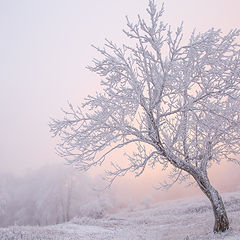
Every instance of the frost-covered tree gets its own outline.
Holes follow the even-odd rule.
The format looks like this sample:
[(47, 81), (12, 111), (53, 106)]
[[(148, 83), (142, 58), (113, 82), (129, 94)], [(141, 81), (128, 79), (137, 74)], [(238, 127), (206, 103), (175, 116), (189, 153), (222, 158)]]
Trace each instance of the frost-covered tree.
[(6, 203), (7, 199), (6, 201), (7, 198), (5, 193), (1, 187), (0, 185), (0, 225), (2, 221), (2, 218), (4, 218), (6, 213)]
[[(239, 30), (231, 30), (226, 36), (219, 30), (211, 29), (204, 33), (197, 34), (193, 32), (188, 41), (183, 41), (182, 25), (173, 32), (172, 27), (162, 21), (163, 7), (158, 12), (154, 0), (150, 0), (147, 11), (150, 18), (146, 21), (139, 16), (137, 24), (133, 24), (127, 19), (127, 30), (123, 32), (133, 42), (120, 47), (107, 39), (104, 49), (96, 48), (102, 58), (93, 60), (93, 66), (88, 68), (102, 77), (102, 89), (94, 96), (88, 96), (82, 107), (74, 108), (70, 103), (63, 120), (51, 120), (50, 127), (53, 135), (60, 135), (61, 142), (58, 146), (58, 153), (70, 163), (83, 170), (88, 170), (91, 166), (101, 165), (111, 152), (129, 145), (131, 148), (125, 148), (128, 152), (128, 165), (124, 162), (112, 162), (112, 168), (107, 171), (110, 181), (129, 172), (133, 172), (138, 176), (142, 174), (148, 164), (151, 167), (161, 166), (164, 170), (171, 166), (173, 182), (185, 180), (191, 176), (211, 202), (215, 218), (214, 232), (225, 232), (229, 227), (229, 222), (221, 196), (210, 183), (208, 176), (207, 169), (214, 164), (226, 159), (238, 163), (237, 157), (240, 152), (240, 71)], [(132, 144), (136, 145), (135, 151), (133, 151)]]

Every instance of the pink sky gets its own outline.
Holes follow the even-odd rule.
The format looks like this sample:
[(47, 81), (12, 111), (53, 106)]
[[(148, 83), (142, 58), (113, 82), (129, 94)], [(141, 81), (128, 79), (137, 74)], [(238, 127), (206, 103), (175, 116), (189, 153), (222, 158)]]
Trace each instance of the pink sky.
[[(121, 44), (125, 39), (121, 30), (125, 27), (125, 16), (128, 15), (130, 19), (136, 19), (137, 14), (145, 15), (145, 9), (148, 1), (142, 0), (120, 1), (104, 0), (100, 1), (66, 0), (21, 0), (10, 0), (8, 1), (0, 1), (0, 79), (1, 83), (0, 94), (0, 133), (0, 148), (1, 156), (0, 160), (1, 168), (13, 172), (23, 172), (62, 160), (57, 157), (54, 151), (56, 140), (51, 139), (49, 132), (48, 123), (50, 117), (61, 117), (60, 108), (66, 106), (68, 100), (74, 104), (79, 104), (87, 94), (93, 94), (98, 87), (98, 77), (88, 71), (84, 68), (91, 63), (91, 59), (97, 56), (95, 51), (91, 48), (90, 44), (103, 45), (105, 37)], [(203, 0), (199, 1), (185, 0), (166, 0), (165, 5), (165, 14), (164, 19), (174, 26), (178, 25), (183, 19), (184, 23), (184, 33), (189, 34), (194, 27), (199, 31), (204, 31), (212, 27), (222, 28), (225, 33), (232, 28), (240, 28), (240, 0)], [(231, 182), (224, 172), (229, 167), (224, 167), (217, 174), (212, 173), (213, 178), (221, 173), (231, 187)], [(236, 166), (229, 169), (227, 173), (231, 172), (238, 179), (240, 168)], [(137, 181), (146, 184), (156, 179), (149, 176)], [(161, 1), (156, 1), (160, 7)]]

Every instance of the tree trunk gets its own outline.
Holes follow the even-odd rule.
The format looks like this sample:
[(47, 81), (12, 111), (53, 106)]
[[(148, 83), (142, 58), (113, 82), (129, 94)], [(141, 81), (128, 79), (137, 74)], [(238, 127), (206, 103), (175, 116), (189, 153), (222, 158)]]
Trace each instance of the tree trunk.
[(215, 232), (213, 233), (224, 232), (229, 229), (229, 222), (226, 211), (224, 205), (224, 204), (220, 195), (213, 187), (210, 183), (208, 178), (206, 174), (205, 173), (203, 177), (203, 175), (199, 176), (200, 175), (194, 177), (198, 184), (201, 189), (208, 198), (210, 201), (212, 205), (215, 219), (215, 223), (213, 231)]

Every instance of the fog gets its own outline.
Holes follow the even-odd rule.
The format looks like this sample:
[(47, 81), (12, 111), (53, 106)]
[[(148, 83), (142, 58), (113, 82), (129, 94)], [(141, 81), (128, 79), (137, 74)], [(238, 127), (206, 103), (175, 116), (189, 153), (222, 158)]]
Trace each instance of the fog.
[[(135, 179), (131, 176), (119, 179), (113, 184), (111, 188), (106, 188), (106, 183), (98, 173), (91, 177), (86, 173), (81, 173), (69, 166), (61, 164), (53, 164), (39, 168), (21, 176), (16, 176), (10, 173), (6, 173), (0, 172), (0, 226), (4, 227), (12, 225), (40, 225), (40, 226), (65, 222), (77, 217), (85, 217), (97, 219), (104, 217), (112, 213), (116, 213), (124, 209), (131, 211), (141, 207), (147, 207), (151, 204), (160, 201), (185, 197), (202, 194), (195, 185), (186, 189), (186, 184), (181, 185), (177, 184), (168, 191), (164, 190), (154, 190), (153, 185), (157, 186), (156, 182), (164, 177), (159, 177), (159, 171), (147, 171), (140, 179)], [(232, 175), (233, 170), (232, 166), (225, 164), (224, 168), (229, 168), (227, 171), (219, 170), (212, 171), (218, 176), (212, 176), (214, 185), (222, 192), (239, 190), (239, 184), (240, 178), (239, 174)]]
[[(185, 188), (184, 184), (175, 186), (167, 192), (154, 190), (154, 187), (167, 176), (167, 172), (162, 174), (161, 169), (148, 170), (140, 177), (136, 178), (132, 175), (116, 180), (111, 190), (98, 192), (94, 190), (97, 186), (103, 170), (94, 170), (88, 174), (78, 173), (64, 166), (64, 160), (59, 158), (55, 153), (56, 140), (51, 138), (49, 131), (48, 124), (50, 117), (62, 117), (61, 108), (67, 105), (67, 100), (78, 106), (88, 94), (93, 94), (99, 87), (99, 78), (85, 68), (97, 54), (90, 44), (102, 46), (105, 38), (121, 43), (126, 40), (121, 30), (125, 27), (127, 14), (131, 19), (136, 19), (137, 14), (145, 15), (147, 0), (119, 1), (105, 0), (101, 1), (63, 0), (40, 1), (32, 0), (10, 0), (0, 2), (0, 110), (0, 148), (1, 210), (3, 215), (3, 208), (10, 218), (1, 218), (0, 224), (5, 225), (17, 223), (22, 224), (49, 224), (64, 221), (73, 216), (87, 210), (78, 205), (85, 205), (89, 199), (105, 198), (111, 196), (109, 202), (113, 205), (107, 210), (115, 211), (123, 206), (136, 205), (143, 202), (171, 199), (188, 196), (201, 193), (195, 187)], [(232, 28), (240, 28), (240, 21), (239, 16), (240, 2), (236, 0), (225, 1), (223, 0), (201, 1), (181, 0), (168, 0), (165, 4), (165, 20), (175, 27), (184, 20), (184, 33), (189, 34), (194, 27), (199, 31), (204, 31), (212, 27), (222, 28), (225, 33)], [(239, 187), (240, 177), (239, 171), (240, 167), (229, 163), (223, 163), (223, 165), (213, 167), (209, 172), (214, 185), (221, 191), (234, 191)], [(76, 181), (74, 198), (78, 200), (78, 204), (72, 204), (72, 209), (67, 217), (63, 201), (67, 201), (67, 188), (57, 191), (64, 183), (65, 175), (77, 174), (80, 180)], [(53, 200), (53, 192), (37, 202), (38, 196), (43, 197), (42, 192), (53, 191), (58, 198), (61, 206), (53, 219), (46, 215), (39, 214), (46, 205), (50, 208), (49, 212), (56, 210), (52, 204)], [(32, 209), (23, 208), (29, 205), (29, 201), (33, 204)], [(39, 217), (29, 219), (33, 212)], [(104, 183), (98, 187), (103, 188)]]

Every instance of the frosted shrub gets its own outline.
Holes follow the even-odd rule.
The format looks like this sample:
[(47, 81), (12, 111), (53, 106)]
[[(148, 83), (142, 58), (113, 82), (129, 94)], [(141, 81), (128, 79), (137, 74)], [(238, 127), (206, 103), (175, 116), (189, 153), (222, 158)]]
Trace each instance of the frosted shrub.
[(147, 209), (152, 205), (154, 201), (152, 197), (150, 196), (146, 196), (146, 197), (142, 199), (141, 204)]
[(106, 212), (106, 211), (103, 205), (99, 200), (94, 200), (96, 201), (93, 201), (84, 205), (80, 208), (80, 216), (90, 217), (91, 218), (96, 219), (100, 219), (104, 217)]

